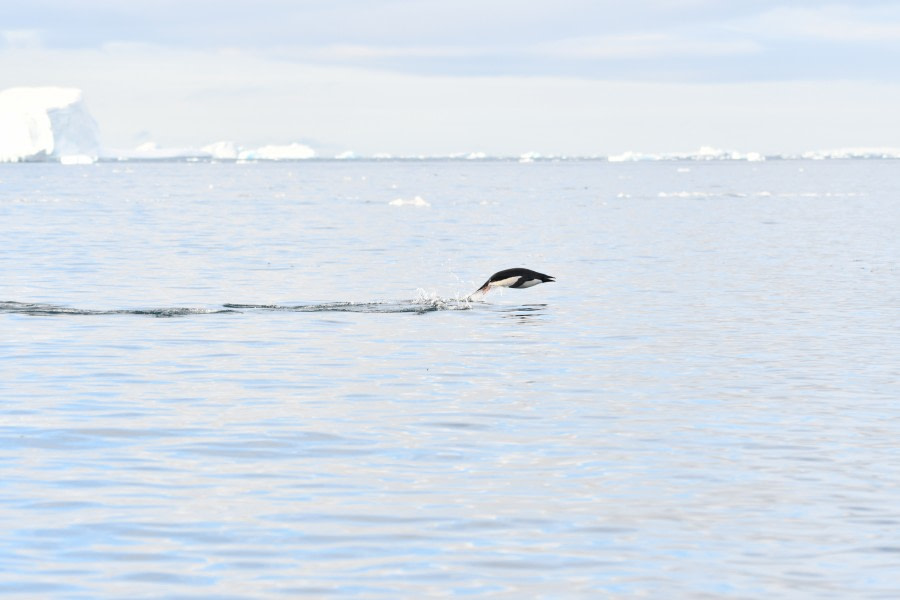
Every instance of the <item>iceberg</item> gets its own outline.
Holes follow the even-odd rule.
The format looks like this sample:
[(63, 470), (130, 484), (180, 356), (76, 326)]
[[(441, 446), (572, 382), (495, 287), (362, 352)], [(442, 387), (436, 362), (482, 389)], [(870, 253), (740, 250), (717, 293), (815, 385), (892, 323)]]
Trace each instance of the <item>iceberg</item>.
[(900, 148), (892, 147), (851, 147), (828, 150), (810, 151), (802, 154), (800, 158), (815, 160), (838, 159), (895, 159), (900, 158)]
[(231, 141), (222, 141), (216, 143), (210, 144), (203, 147), (201, 151), (208, 154), (212, 159), (227, 160), (236, 160), (239, 155), (239, 148)]
[(648, 154), (628, 151), (618, 155), (612, 155), (607, 157), (608, 162), (664, 161), (668, 160), (681, 161), (728, 160), (739, 160), (752, 162), (765, 161), (765, 156), (757, 152), (750, 152), (744, 153), (716, 148), (708, 146), (704, 146), (694, 152)]
[(130, 150), (109, 150), (105, 158), (112, 160), (127, 161), (133, 160), (142, 161), (169, 161), (210, 159), (210, 154), (193, 148), (180, 148), (160, 147), (155, 142), (149, 141), (141, 144)]
[(103, 158), (107, 160), (130, 161), (185, 161), (234, 160), (238, 158), (239, 150), (232, 141), (222, 141), (207, 145), (201, 148), (185, 147), (173, 147), (159, 146), (156, 142), (150, 141), (141, 144), (132, 149), (122, 149), (108, 150)]
[(59, 161), (65, 164), (83, 164), (95, 161), (101, 154), (98, 126), (84, 104), (81, 90), (74, 88), (48, 87), (15, 87), (0, 92), (0, 162), (39, 161)]
[(316, 152), (310, 147), (296, 143), (283, 146), (271, 145), (253, 149), (246, 149), (231, 141), (221, 141), (206, 145), (200, 148), (190, 147), (172, 147), (160, 146), (152, 142), (146, 142), (131, 150), (108, 150), (103, 158), (107, 160), (134, 161), (261, 161), (294, 160), (316, 158)]
[(314, 158), (316, 154), (314, 150), (308, 146), (297, 143), (293, 143), (288, 145), (268, 145), (252, 150), (245, 150), (240, 152), (238, 156), (238, 160), (293, 160)]

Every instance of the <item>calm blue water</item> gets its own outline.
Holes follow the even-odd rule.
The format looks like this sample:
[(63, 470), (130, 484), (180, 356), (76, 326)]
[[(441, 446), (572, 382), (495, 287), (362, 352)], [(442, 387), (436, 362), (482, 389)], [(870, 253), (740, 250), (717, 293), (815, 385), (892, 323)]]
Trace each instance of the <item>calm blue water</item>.
[[(127, 163), (69, 167), (40, 164), (0, 165), (0, 593), (31, 598), (559, 597), (748, 598), (897, 598), (900, 594), (900, 163), (894, 161), (776, 161), (764, 163), (307, 162), (263, 164)], [(494, 271), (520, 265), (556, 276), (556, 284), (491, 292), (484, 302), (460, 302)]]

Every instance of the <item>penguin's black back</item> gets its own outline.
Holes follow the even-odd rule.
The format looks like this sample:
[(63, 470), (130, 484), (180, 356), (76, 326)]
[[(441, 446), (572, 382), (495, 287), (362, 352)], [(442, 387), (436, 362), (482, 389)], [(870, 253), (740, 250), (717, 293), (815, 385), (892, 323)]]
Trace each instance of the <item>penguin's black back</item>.
[(521, 277), (520, 281), (510, 287), (516, 287), (526, 281), (538, 279), (542, 282), (550, 282), (554, 281), (554, 277), (524, 268), (511, 268), (496, 273), (490, 277), (489, 281), (500, 281), (514, 277)]

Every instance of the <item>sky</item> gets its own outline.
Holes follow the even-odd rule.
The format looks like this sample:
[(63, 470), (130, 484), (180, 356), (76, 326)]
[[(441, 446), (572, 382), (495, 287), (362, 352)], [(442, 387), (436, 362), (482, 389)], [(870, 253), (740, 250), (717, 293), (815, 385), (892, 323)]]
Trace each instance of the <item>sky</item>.
[(108, 148), (130, 148), (149, 141), (164, 147), (197, 147), (227, 139), (243, 147), (300, 142), (326, 155), (344, 152), (414, 156), (477, 152), (515, 156), (529, 151), (549, 155), (607, 155), (625, 152), (684, 152), (704, 146), (769, 154), (856, 147), (900, 147), (900, 2), (867, 0), (836, 2), (749, 0), (556, 0), (550, 3), (515, 0), (264, 0), (243, 3), (201, 0), (31, 0), (0, 4), (0, 88), (46, 85), (80, 87)]

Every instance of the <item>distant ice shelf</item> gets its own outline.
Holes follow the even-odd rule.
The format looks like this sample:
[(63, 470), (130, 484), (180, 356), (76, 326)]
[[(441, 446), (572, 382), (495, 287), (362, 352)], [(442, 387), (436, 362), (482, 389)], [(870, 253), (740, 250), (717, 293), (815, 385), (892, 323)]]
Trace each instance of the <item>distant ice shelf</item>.
[(230, 141), (221, 141), (198, 148), (172, 148), (160, 147), (152, 142), (145, 143), (132, 150), (122, 149), (110, 150), (104, 158), (108, 160), (133, 161), (149, 160), (186, 161), (208, 160), (219, 161), (258, 161), (303, 160), (317, 157), (315, 150), (304, 144), (295, 143), (284, 145), (269, 145), (253, 149), (245, 149)]
[(799, 158), (816, 160), (839, 159), (900, 159), (900, 148), (884, 147), (852, 147), (846, 148), (805, 152)]
[(295, 143), (287, 145), (268, 145), (252, 150), (247, 150), (241, 151), (238, 155), (238, 160), (299, 160), (315, 158), (317, 153), (311, 148), (303, 144)]
[(672, 153), (654, 153), (626, 152), (621, 154), (608, 156), (608, 162), (656, 161), (675, 160), (690, 160), (694, 161), (711, 160), (729, 160), (762, 161), (766, 159), (765, 155), (755, 152), (744, 153), (730, 150), (724, 150), (708, 146), (704, 146), (695, 152)]
[(532, 151), (519, 154), (502, 155), (476, 151), (444, 154), (412, 155), (377, 153), (365, 154), (347, 151), (324, 156), (310, 146), (302, 143), (270, 144), (257, 147), (245, 147), (233, 141), (221, 141), (200, 147), (166, 147), (151, 141), (130, 149), (112, 149), (101, 145), (98, 126), (86, 107), (81, 89), (66, 87), (16, 87), (0, 92), (0, 162), (57, 162), (68, 165), (83, 165), (99, 161), (295, 161), (299, 160), (488, 161), (516, 161), (523, 163), (589, 160), (616, 163), (655, 161), (731, 161), (900, 159), (900, 147), (853, 147), (811, 151), (794, 154), (768, 154), (721, 149), (709, 146), (686, 152), (653, 153), (630, 151), (617, 154), (572, 155), (546, 154)]

